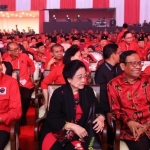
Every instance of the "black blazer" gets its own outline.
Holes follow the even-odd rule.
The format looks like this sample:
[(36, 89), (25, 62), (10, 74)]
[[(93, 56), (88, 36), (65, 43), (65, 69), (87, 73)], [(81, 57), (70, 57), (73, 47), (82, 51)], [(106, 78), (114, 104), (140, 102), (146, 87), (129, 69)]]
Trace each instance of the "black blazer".
[[(75, 102), (74, 100), (72, 91), (70, 86), (66, 84), (56, 89), (52, 95), (50, 102), (50, 106), (46, 121), (44, 123), (41, 129), (40, 134), (40, 140), (42, 144), (42, 142), (44, 138), (47, 133), (52, 132), (54, 133), (60, 131), (64, 126), (67, 120), (67, 122), (70, 122), (75, 121)], [(83, 113), (83, 114), (78, 124), (83, 127), (86, 125), (88, 117), (91, 104), (95, 103), (95, 112), (104, 115), (104, 111), (102, 109), (95, 96), (92, 88), (86, 85), (83, 90), (79, 90), (80, 99), (80, 103)]]

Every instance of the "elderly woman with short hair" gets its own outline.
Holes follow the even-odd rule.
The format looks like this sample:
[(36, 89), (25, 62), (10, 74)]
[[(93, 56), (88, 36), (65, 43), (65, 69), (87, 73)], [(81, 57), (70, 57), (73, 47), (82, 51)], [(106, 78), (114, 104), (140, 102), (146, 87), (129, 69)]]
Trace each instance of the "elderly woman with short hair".
[(88, 133), (85, 128), (88, 118), (90, 108), (93, 103), (95, 103), (96, 108), (95, 109), (96, 114), (99, 114), (97, 118), (93, 121), (94, 126), (93, 128), (97, 133), (103, 130), (105, 117), (104, 118), (104, 113), (97, 100), (95, 96), (92, 88), (86, 85), (85, 86), (86, 74), (86, 68), (84, 64), (80, 61), (78, 60), (73, 60), (66, 64), (63, 70), (63, 75), (66, 82), (66, 84), (55, 90), (51, 98), (50, 102), (50, 106), (46, 121), (44, 123), (41, 129), (40, 134), (40, 145), (42, 150), (72, 150), (76, 149), (81, 150), (87, 150), (88, 144), (89, 143), (84, 142), (84, 138), (88, 136)]

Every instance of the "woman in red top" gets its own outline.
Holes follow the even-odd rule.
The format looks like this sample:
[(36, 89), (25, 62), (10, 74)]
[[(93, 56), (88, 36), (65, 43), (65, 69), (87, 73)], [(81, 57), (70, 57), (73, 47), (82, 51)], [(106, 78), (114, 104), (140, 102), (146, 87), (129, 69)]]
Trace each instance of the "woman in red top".
[(100, 114), (94, 121), (95, 124), (93, 128), (97, 133), (103, 130), (104, 124), (104, 113), (99, 104), (94, 94), (93, 90), (89, 86), (85, 86), (86, 74), (86, 68), (84, 64), (80, 61), (78, 60), (74, 60), (66, 64), (63, 70), (63, 75), (66, 82), (66, 84), (55, 90), (51, 98), (50, 103), (49, 111), (47, 117), (47, 118), (42, 127), (40, 133), (40, 141), (41, 149), (44, 150), (63, 150), (63, 149), (67, 150), (71, 150), (78, 149), (87, 150), (88, 148), (88, 143), (85, 142), (85, 137), (89, 136), (85, 128), (91, 104), (95, 103), (96, 109), (96, 114)]

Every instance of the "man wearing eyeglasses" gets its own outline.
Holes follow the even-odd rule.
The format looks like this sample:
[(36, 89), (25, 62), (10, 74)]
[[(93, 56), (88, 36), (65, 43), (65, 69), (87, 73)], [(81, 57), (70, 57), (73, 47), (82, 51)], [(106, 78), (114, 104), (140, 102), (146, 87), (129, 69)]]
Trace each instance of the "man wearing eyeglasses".
[(29, 58), (27, 54), (21, 53), (20, 54), (20, 49), (18, 44), (14, 42), (10, 42), (12, 43), (8, 43), (7, 47), (9, 55), (4, 61), (10, 62), (12, 65), (14, 70), (15, 69), (19, 69), (20, 71), (20, 91), (21, 95), (22, 109), (23, 111), (21, 121), (21, 125), (25, 125), (27, 124), (26, 117), (27, 110), (28, 110), (31, 98), (31, 95), (34, 90), (33, 76), (34, 70), (35, 72), (35, 67), (33, 61)]
[(149, 150), (150, 148), (150, 92), (150, 79), (149, 75), (141, 74), (142, 65), (143, 65), (138, 54), (134, 51), (132, 50), (128, 50), (130, 51), (126, 51), (121, 54), (120, 59), (121, 67), (124, 72), (123, 74), (115, 78), (109, 82), (108, 87), (109, 102), (110, 104), (112, 114), (118, 119), (121, 120), (122, 125), (121, 128), (121, 132), (120, 139), (124, 141), (126, 143), (130, 150)]

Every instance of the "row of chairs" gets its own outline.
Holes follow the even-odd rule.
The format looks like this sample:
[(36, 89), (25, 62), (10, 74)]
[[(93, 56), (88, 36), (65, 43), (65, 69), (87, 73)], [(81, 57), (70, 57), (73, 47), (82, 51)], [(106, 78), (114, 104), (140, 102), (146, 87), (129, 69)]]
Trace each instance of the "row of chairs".
[[(35, 144), (36, 150), (38, 150), (38, 135), (39, 129), (41, 125), (45, 119), (46, 118), (47, 110), (46, 111), (44, 106), (42, 106), (40, 107), (39, 103), (42, 98), (43, 102), (44, 97), (43, 96), (40, 88), (39, 87), (41, 77), (41, 73), (40, 71), (41, 65), (39, 62), (35, 62), (36, 72), (35, 70), (34, 77), (35, 89), (31, 97), (32, 101), (35, 102), (35, 119), (35, 131), (34, 129)], [(10, 137), (10, 141), (7, 145), (5, 149), (6, 150), (10, 150), (8, 149), (14, 150), (18, 149), (19, 144), (18, 143), (18, 137), (20, 133), (19, 122), (19, 120), (16, 120), (11, 123)], [(120, 122), (117, 120), (114, 125), (116, 133), (115, 140), (114, 144), (115, 150), (119, 150), (120, 148)], [(95, 81), (94, 79), (95, 73), (94, 69), (90, 74), (90, 78), (89, 83), (91, 84), (90, 86), (92, 87), (96, 94), (96, 96), (100, 102), (100, 89), (99, 85), (95, 85)], [(104, 146), (103, 149), (104, 150), (107, 143), (107, 127), (105, 124), (105, 129), (103, 132), (103, 142), (102, 142)], [(59, 85), (51, 84), (53, 85), (49, 85), (49, 89), (50, 93), (49, 94), (49, 98), (50, 98), (54, 90), (55, 89), (61, 86)], [(150, 65), (150, 61), (144, 61), (144, 65), (142, 70), (144, 70), (144, 68)], [(17, 74), (17, 78), (16, 78), (19, 82), (19, 70), (15, 70), (13, 71)], [(47, 70), (42, 74), (45, 76), (51, 71)], [(121, 140), (121, 145), (125, 144), (124, 143), (123, 144)], [(128, 150), (127, 147), (126, 150)], [(92, 64), (93, 65), (94, 61)], [(122, 150), (122, 148), (120, 149)]]

